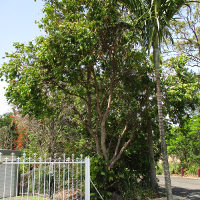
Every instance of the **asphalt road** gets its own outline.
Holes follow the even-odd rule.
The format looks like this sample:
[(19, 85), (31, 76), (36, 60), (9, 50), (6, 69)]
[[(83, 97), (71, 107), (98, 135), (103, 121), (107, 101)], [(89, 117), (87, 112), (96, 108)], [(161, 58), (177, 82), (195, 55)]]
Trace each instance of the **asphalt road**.
[[(191, 200), (200, 200), (200, 178), (189, 178), (181, 177), (171, 176), (172, 189), (173, 195), (176, 195), (176, 199)], [(159, 180), (159, 186), (163, 188), (165, 184), (164, 183), (164, 178), (162, 175), (158, 175), (157, 177)]]

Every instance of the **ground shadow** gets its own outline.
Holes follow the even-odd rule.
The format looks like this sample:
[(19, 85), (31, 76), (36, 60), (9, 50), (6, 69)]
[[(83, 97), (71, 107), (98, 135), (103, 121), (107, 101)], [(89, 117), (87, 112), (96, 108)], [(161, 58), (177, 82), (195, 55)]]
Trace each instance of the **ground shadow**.
[(194, 190), (188, 189), (177, 187), (173, 187), (172, 190), (173, 194), (181, 197), (184, 197), (191, 200), (200, 200), (200, 189), (198, 190)]
[[(194, 200), (200, 200), (200, 189), (198, 190), (187, 189), (179, 187), (172, 187), (172, 191), (173, 195), (180, 197), (183, 197), (183, 199)], [(165, 189), (162, 187), (161, 186), (160, 191), (163, 195), (165, 193)]]

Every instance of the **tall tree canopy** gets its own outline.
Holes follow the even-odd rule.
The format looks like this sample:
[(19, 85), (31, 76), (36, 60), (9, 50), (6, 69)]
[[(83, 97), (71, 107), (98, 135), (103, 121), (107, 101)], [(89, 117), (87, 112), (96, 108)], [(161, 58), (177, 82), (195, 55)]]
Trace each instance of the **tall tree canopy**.
[(148, 51), (152, 46), (153, 50), (153, 61), (155, 69), (156, 80), (158, 113), (159, 124), (161, 143), (165, 179), (165, 183), (167, 195), (167, 199), (173, 199), (171, 187), (171, 183), (169, 171), (167, 151), (166, 143), (165, 138), (165, 133), (163, 119), (162, 93), (160, 81), (160, 60), (161, 46), (162, 42), (166, 37), (170, 36), (169, 28), (170, 26), (170, 22), (179, 11), (183, 5), (184, 5), (188, 2), (185, 0), (170, 0), (166, 1), (158, 0), (142, 0), (138, 1), (130, 0), (122, 0), (119, 2), (123, 2), (124, 5), (128, 6), (130, 10), (133, 14), (137, 20), (136, 21), (139, 27), (141, 27), (141, 35), (143, 40), (143, 44)]
[(181, 52), (189, 58), (190, 58), (190, 63), (188, 63), (189, 66), (196, 67), (200, 67), (200, 46), (199, 42), (200, 38), (200, 24), (199, 26), (200, 18), (200, 5), (198, 1), (197, 2), (188, 4), (188, 6), (184, 6), (181, 10), (177, 16), (177, 17), (181, 19), (181, 20), (172, 21), (171, 23), (174, 36), (174, 40), (175, 42), (172, 49), (173, 50), (178, 54)]
[[(105, 163), (105, 169), (114, 173), (111, 168), (115, 167), (119, 170), (118, 164), (125, 154), (130, 157), (133, 150), (127, 150), (134, 138), (140, 138), (145, 135), (142, 126), (142, 120), (145, 116), (144, 112), (147, 112), (147, 103), (154, 92), (154, 82), (152, 76), (152, 67), (150, 63), (146, 58), (145, 53), (137, 48), (139, 39), (137, 35), (137, 29), (134, 29), (134, 24), (130, 21), (126, 11), (121, 5), (114, 1), (110, 0), (101, 1), (97, 0), (88, 1), (70, 0), (65, 0), (61, 1), (47, 1), (44, 8), (45, 16), (39, 26), (46, 31), (46, 36), (38, 38), (27, 45), (15, 43), (16, 52), (7, 55), (9, 61), (2, 66), (1, 73), (9, 84), (6, 95), (10, 102), (16, 105), (22, 113), (32, 115), (38, 118), (43, 118), (47, 116), (54, 118), (61, 112), (61, 106), (64, 102), (70, 109), (70, 113), (65, 113), (65, 115), (71, 114), (71, 119), (75, 121), (78, 125), (77, 129), (82, 130), (86, 136), (90, 135), (92, 141), (95, 145), (91, 153), (96, 150), (96, 154), (103, 158), (102, 163)], [(117, 177), (114, 177), (112, 181), (110, 178), (107, 184), (114, 186), (117, 191)]]
[[(120, 1), (107, 0), (103, 1), (95, 0), (58, 0), (46, 0), (43, 11), (45, 15), (38, 26), (46, 31), (46, 35), (37, 38), (27, 45), (18, 43), (14, 44), (16, 51), (5, 56), (10, 60), (2, 65), (0, 76), (4, 77), (9, 84), (6, 95), (10, 102), (18, 107), (21, 113), (39, 119), (43, 126), (47, 121), (47, 129), (52, 126), (53, 134), (47, 131), (55, 139), (56, 130), (66, 131), (66, 126), (55, 123), (55, 119), (60, 120), (59, 116), (68, 120), (68, 124), (75, 128), (86, 138), (90, 138), (89, 144), (93, 147), (86, 152), (101, 160), (100, 169), (106, 170), (107, 176), (102, 172), (106, 184), (103, 190), (114, 191), (119, 191), (122, 186), (119, 180), (122, 176), (120, 166), (127, 167), (127, 172), (133, 175), (135, 167), (144, 178), (147, 173), (145, 162), (148, 156), (144, 156), (144, 161), (140, 160), (141, 155), (150, 152), (150, 161), (153, 157), (152, 131), (156, 137), (159, 123), (163, 155), (165, 167), (166, 185), (168, 189), (168, 199), (172, 199), (168, 166), (162, 108), (163, 104), (160, 79), (160, 49), (162, 42), (169, 34), (170, 21), (186, 1), (182, 0), (168, 0), (164, 2), (160, 0)], [(155, 78), (156, 76), (158, 109), (155, 107)], [(176, 103), (166, 91), (167, 103)], [(169, 77), (164, 80), (170, 85), (174, 81), (175, 77)], [(153, 59), (146, 54), (152, 46)], [(136, 154), (139, 163), (132, 163)], [(170, 110), (174, 117), (178, 112)], [(147, 148), (147, 138), (151, 149)], [(158, 110), (159, 120), (155, 117)], [(143, 164), (146, 170), (141, 170)], [(169, 92), (174, 93), (172, 87)], [(94, 171), (99, 172), (94, 166)]]

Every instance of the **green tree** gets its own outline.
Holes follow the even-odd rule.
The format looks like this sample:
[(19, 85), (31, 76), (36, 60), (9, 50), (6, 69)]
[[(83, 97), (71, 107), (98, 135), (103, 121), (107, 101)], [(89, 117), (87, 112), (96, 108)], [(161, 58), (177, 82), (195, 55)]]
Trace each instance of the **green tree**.
[(170, 153), (176, 155), (181, 161), (181, 163), (188, 167), (189, 167), (194, 164), (199, 164), (200, 158), (200, 141), (200, 135), (199, 131), (200, 123), (200, 116), (198, 115), (188, 119), (186, 117), (185, 122), (182, 127), (177, 126), (173, 128), (172, 127), (171, 136), (169, 139), (169, 144), (168, 148)]
[(182, 55), (178, 57), (171, 58), (164, 64), (163, 83), (164, 87), (163, 87), (165, 103), (165, 108), (170, 120), (173, 124), (177, 124), (181, 127), (185, 122), (186, 118), (191, 118), (195, 112), (198, 112), (199, 108), (199, 78), (197, 74), (191, 71), (187, 67), (188, 63), (191, 59)]
[[(152, 67), (146, 57), (145, 53), (133, 47), (136, 46), (138, 41), (136, 29), (129, 29), (133, 26), (124, 19), (127, 14), (119, 4), (110, 0), (102, 1), (95, 0), (89, 1), (68, 0), (62, 1), (47, 1), (44, 8), (45, 16), (39, 26), (45, 30), (47, 34), (45, 37), (40, 37), (27, 45), (15, 43), (16, 52), (12, 54), (6, 54), (10, 61), (2, 66), (1, 73), (6, 79), (9, 84), (7, 91), (7, 98), (24, 114), (29, 114), (41, 119), (48, 116), (51, 119), (56, 118), (61, 102), (67, 103), (70, 113), (65, 112), (65, 115), (70, 115), (72, 120), (76, 122), (78, 130), (85, 134), (85, 138), (90, 138), (92, 146), (90, 153), (96, 160), (101, 159), (101, 167), (102, 177), (98, 171), (98, 176), (103, 178), (100, 183), (104, 183), (102, 186), (106, 192), (119, 192), (119, 174), (124, 168), (119, 165), (125, 166), (124, 156), (133, 150), (128, 149), (135, 138), (140, 138), (140, 149), (142, 149), (142, 140), (139, 136), (142, 131), (142, 121), (145, 105), (152, 93), (153, 81), (151, 77), (152, 71)], [(130, 171), (130, 175), (134, 174), (133, 167), (132, 163)]]
[(16, 145), (15, 141), (18, 135), (17, 134), (15, 130), (15, 122), (14, 124), (11, 118), (12, 114), (13, 113), (7, 113), (5, 114), (0, 116), (0, 148), (3, 149), (13, 149), (17, 146)]
[(199, 125), (198, 117), (200, 99), (199, 90), (199, 78), (197, 74), (187, 68), (187, 63), (191, 59), (182, 55), (179, 57), (171, 58), (165, 65), (165, 72), (163, 76), (164, 86), (165, 103), (165, 107), (169, 116), (172, 126), (167, 137), (168, 143), (169, 144), (168, 149), (170, 154), (174, 154), (180, 159), (183, 164), (188, 166), (192, 164), (197, 163), (198, 159), (197, 155), (199, 146), (198, 140), (199, 134), (197, 130)]
[(50, 157), (54, 157), (55, 152), (61, 156), (64, 152), (70, 154), (74, 154), (79, 157), (81, 154), (77, 155), (77, 151), (81, 149), (79, 147), (73, 148), (77, 141), (83, 138), (81, 134), (75, 130), (75, 126), (79, 126), (75, 123), (69, 118), (71, 117), (65, 116), (66, 112), (70, 112), (70, 110), (66, 108), (62, 104), (62, 110), (57, 111), (57, 114), (52, 117), (48, 117), (40, 119), (35, 119), (32, 115), (32, 117), (27, 115), (25, 116), (17, 115), (17, 119), (14, 120), (17, 125), (17, 130), (19, 133), (22, 128), (25, 130), (23, 139), (20, 147), (23, 151), (28, 153), (30, 156), (34, 153), (37, 153), (42, 156), (46, 155), (46, 156)]
[(199, 24), (200, 20), (200, 6), (199, 2), (192, 2), (187, 6), (183, 7), (178, 15), (178, 16), (181, 20), (171, 22), (171, 26), (173, 31), (174, 39), (175, 42), (172, 49), (176, 52), (180, 53), (181, 52), (189, 58), (191, 62), (187, 65), (194, 67), (200, 67), (200, 42), (199, 44), (200, 36), (200, 28)]
[(165, 183), (167, 195), (167, 199), (173, 199), (172, 195), (171, 184), (168, 162), (166, 142), (165, 139), (165, 135), (163, 119), (162, 96), (160, 81), (160, 50), (162, 42), (166, 36), (169, 36), (169, 30), (170, 22), (177, 13), (186, 2), (185, 0), (171, 0), (167, 1), (155, 0), (152, 1), (148, 0), (140, 1), (123, 1), (130, 9), (135, 15), (138, 20), (139, 26), (141, 27), (142, 35), (145, 44), (147, 48), (153, 47), (153, 61), (155, 69), (156, 80), (157, 88), (157, 99), (158, 111), (159, 125), (161, 141), (161, 145), (163, 158), (163, 162), (165, 179)]

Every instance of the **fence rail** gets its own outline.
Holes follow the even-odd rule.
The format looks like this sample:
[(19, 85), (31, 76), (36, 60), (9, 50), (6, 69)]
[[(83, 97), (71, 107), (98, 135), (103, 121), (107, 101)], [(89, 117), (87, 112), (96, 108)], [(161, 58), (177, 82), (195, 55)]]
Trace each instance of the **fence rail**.
[(52, 158), (46, 158), (46, 156), (42, 159), (41, 157), (37, 158), (35, 153), (33, 157), (34, 158), (28, 157), (24, 153), (22, 158), (16, 157), (13, 153), (10, 158), (4, 157), (0, 154), (0, 198), (7, 200), (8, 199), (51, 199), (60, 200), (64, 199), (71, 200), (90, 200), (90, 162), (89, 158), (82, 159), (82, 155), (80, 158), (74, 158), (74, 155), (70, 158), (66, 158), (64, 153), (62, 158), (57, 158), (56, 155)]

